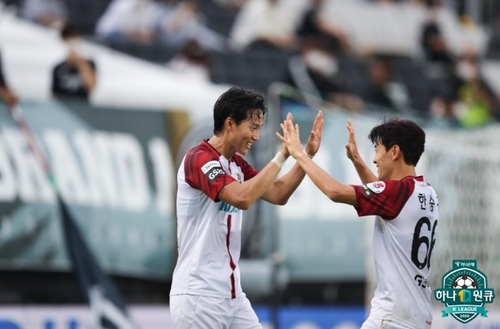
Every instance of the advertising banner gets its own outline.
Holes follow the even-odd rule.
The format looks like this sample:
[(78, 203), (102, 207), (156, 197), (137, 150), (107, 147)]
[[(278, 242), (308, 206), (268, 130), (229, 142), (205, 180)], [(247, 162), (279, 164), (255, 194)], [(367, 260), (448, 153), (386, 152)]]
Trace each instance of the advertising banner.
[[(52, 169), (54, 182), (60, 195), (70, 212), (91, 251), (107, 273), (169, 281), (173, 265), (175, 242), (174, 217), (175, 170), (169, 145), (164, 112), (121, 110), (90, 107), (87, 103), (74, 101), (68, 102), (53, 101), (46, 103), (21, 103), (27, 123), (34, 133)], [(4, 104), (0, 104), (0, 269), (68, 270), (70, 265), (64, 244), (61, 222), (56, 193), (40, 167), (21, 132), (15, 124)]]
[[(50, 307), (39, 307), (35, 306), (19, 307), (0, 307), (0, 329), (92, 329), (91, 322), (91, 313), (86, 307), (80, 306)], [(365, 313), (363, 308), (305, 307), (283, 307), (278, 310), (279, 329), (358, 329), (364, 320)], [(130, 314), (137, 328), (142, 329), (172, 329), (173, 325), (168, 306), (145, 305), (147, 306), (133, 306), (129, 308)], [(256, 306), (255, 310), (264, 329), (273, 329), (272, 318), (272, 310), (268, 307), (262, 307)]]
[[(81, 306), (48, 307), (43, 306), (2, 306), (0, 310), (0, 329), (91, 329), (91, 313), (87, 307)], [(365, 308), (359, 307), (283, 307), (278, 310), (279, 329), (359, 329), (366, 316)], [(129, 306), (130, 315), (138, 329), (173, 329), (169, 308), (167, 306), (157, 305)], [(440, 309), (435, 309), (434, 313), (432, 329), (465, 329), (469, 328), (480, 329), (500, 328), (500, 311), (491, 311), (488, 317), (475, 319), (472, 323), (464, 324), (450, 318), (442, 318)], [(271, 308), (267, 307), (255, 306), (255, 310), (262, 324), (264, 329), (273, 329)]]

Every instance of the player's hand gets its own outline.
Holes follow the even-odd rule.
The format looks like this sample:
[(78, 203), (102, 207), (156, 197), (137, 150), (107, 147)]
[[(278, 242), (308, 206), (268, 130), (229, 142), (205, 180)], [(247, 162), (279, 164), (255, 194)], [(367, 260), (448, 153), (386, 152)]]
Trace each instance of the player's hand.
[(348, 141), (346, 145), (345, 144), (347, 157), (352, 161), (357, 157), (359, 157), (359, 154), (355, 138), (355, 133), (354, 128), (351, 121), (347, 119), (347, 125), (346, 125), (348, 132)]
[(286, 121), (280, 125), (283, 131), (283, 136), (276, 132), (277, 137), (285, 144), (287, 149), (291, 156), (295, 158), (299, 155), (303, 153), (302, 148), (299, 137), (300, 135), (299, 128), (297, 124), (294, 125), (292, 121), (288, 115)]
[[(280, 151), (287, 159), (290, 155), (290, 152), (289, 152), (287, 147), (285, 143), (283, 141), (282, 144)], [(288, 113), (286, 118), (283, 122), (282, 124), (284, 124), (288, 121), (287, 120), (293, 121), (293, 115), (290, 113)]]
[(308, 155), (313, 156), (318, 152), (321, 143), (322, 137), (322, 133), (324, 125), (324, 122), (323, 115), (322, 111), (319, 111), (313, 123), (311, 133), (310, 135), (306, 146), (305, 151)]

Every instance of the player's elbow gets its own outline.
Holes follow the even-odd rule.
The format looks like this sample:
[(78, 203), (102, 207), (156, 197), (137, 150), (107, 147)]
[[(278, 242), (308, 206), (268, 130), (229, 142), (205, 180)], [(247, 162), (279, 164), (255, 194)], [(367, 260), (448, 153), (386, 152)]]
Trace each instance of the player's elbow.
[(251, 204), (252, 203), (247, 202), (243, 202), (243, 204), (242, 202), (238, 208), (244, 210), (248, 210), (250, 208)]
[(277, 197), (274, 203), (276, 205), (283, 206), (287, 204), (291, 195), (282, 195)]
[(337, 203), (342, 203), (349, 204), (355, 206), (357, 206), (357, 200), (356, 195), (354, 190), (351, 186), (345, 185), (341, 185), (343, 186), (339, 186), (336, 188), (332, 188), (325, 193), (330, 199), (331, 200)]
[(330, 188), (325, 191), (326, 196), (331, 200), (335, 202), (338, 202), (341, 198), (341, 194), (339, 190), (334, 188)]
[(234, 200), (234, 206), (242, 210), (248, 210), (251, 206), (253, 204), (252, 200), (249, 199), (244, 197), (237, 198), (239, 199)]
[(276, 200), (278, 201), (274, 204), (281, 206), (283, 206), (287, 204), (288, 200), (288, 198), (284, 199), (282, 199)]

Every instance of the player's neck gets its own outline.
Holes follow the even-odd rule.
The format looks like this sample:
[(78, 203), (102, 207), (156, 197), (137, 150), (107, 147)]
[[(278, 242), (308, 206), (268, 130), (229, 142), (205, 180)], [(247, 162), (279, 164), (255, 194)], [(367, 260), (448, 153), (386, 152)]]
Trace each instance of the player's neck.
[(416, 170), (414, 166), (403, 164), (395, 169), (391, 176), (390, 180), (400, 180), (406, 177), (410, 176), (415, 177), (416, 175)]
[(233, 156), (235, 153), (232, 149), (231, 144), (227, 141), (226, 140), (224, 135), (218, 136), (212, 136), (208, 141), (208, 143), (213, 147), (222, 155), (227, 159), (230, 160)]

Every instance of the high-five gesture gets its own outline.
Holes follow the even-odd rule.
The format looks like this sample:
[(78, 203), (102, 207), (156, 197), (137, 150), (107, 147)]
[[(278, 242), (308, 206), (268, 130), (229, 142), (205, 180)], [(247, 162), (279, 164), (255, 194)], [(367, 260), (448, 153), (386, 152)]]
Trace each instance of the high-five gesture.
[(287, 120), (280, 124), (283, 132), (283, 136), (276, 132), (277, 137), (280, 139), (287, 148), (289, 153), (292, 157), (296, 158), (303, 152), (302, 147), (300, 140), (300, 133), (298, 124), (294, 125), (292, 120), (287, 118)]
[(323, 115), (322, 111), (319, 111), (313, 123), (311, 133), (308, 140), (305, 150), (306, 153), (310, 156), (314, 156), (317, 152), (319, 149), (321, 143), (322, 137), (322, 133), (324, 125), (324, 122)]
[[(277, 136), (287, 148), (290, 155), (295, 158), (301, 153), (303, 153), (300, 138), (300, 132), (298, 124), (293, 125), (293, 118), (291, 114), (288, 114), (286, 120), (280, 124), (283, 132), (283, 136), (276, 132)], [(324, 124), (323, 113), (319, 111), (313, 123), (311, 132), (304, 152), (311, 157), (315, 155), (319, 149), (321, 142)]]
[[(287, 158), (291, 155), (290, 154), (287, 148), (285, 143), (282, 143), (282, 145), (280, 151), (285, 157), (286, 158)], [(293, 121), (293, 115), (290, 113), (288, 113), (285, 120), (279, 125), (282, 125), (286, 123), (288, 121)]]

